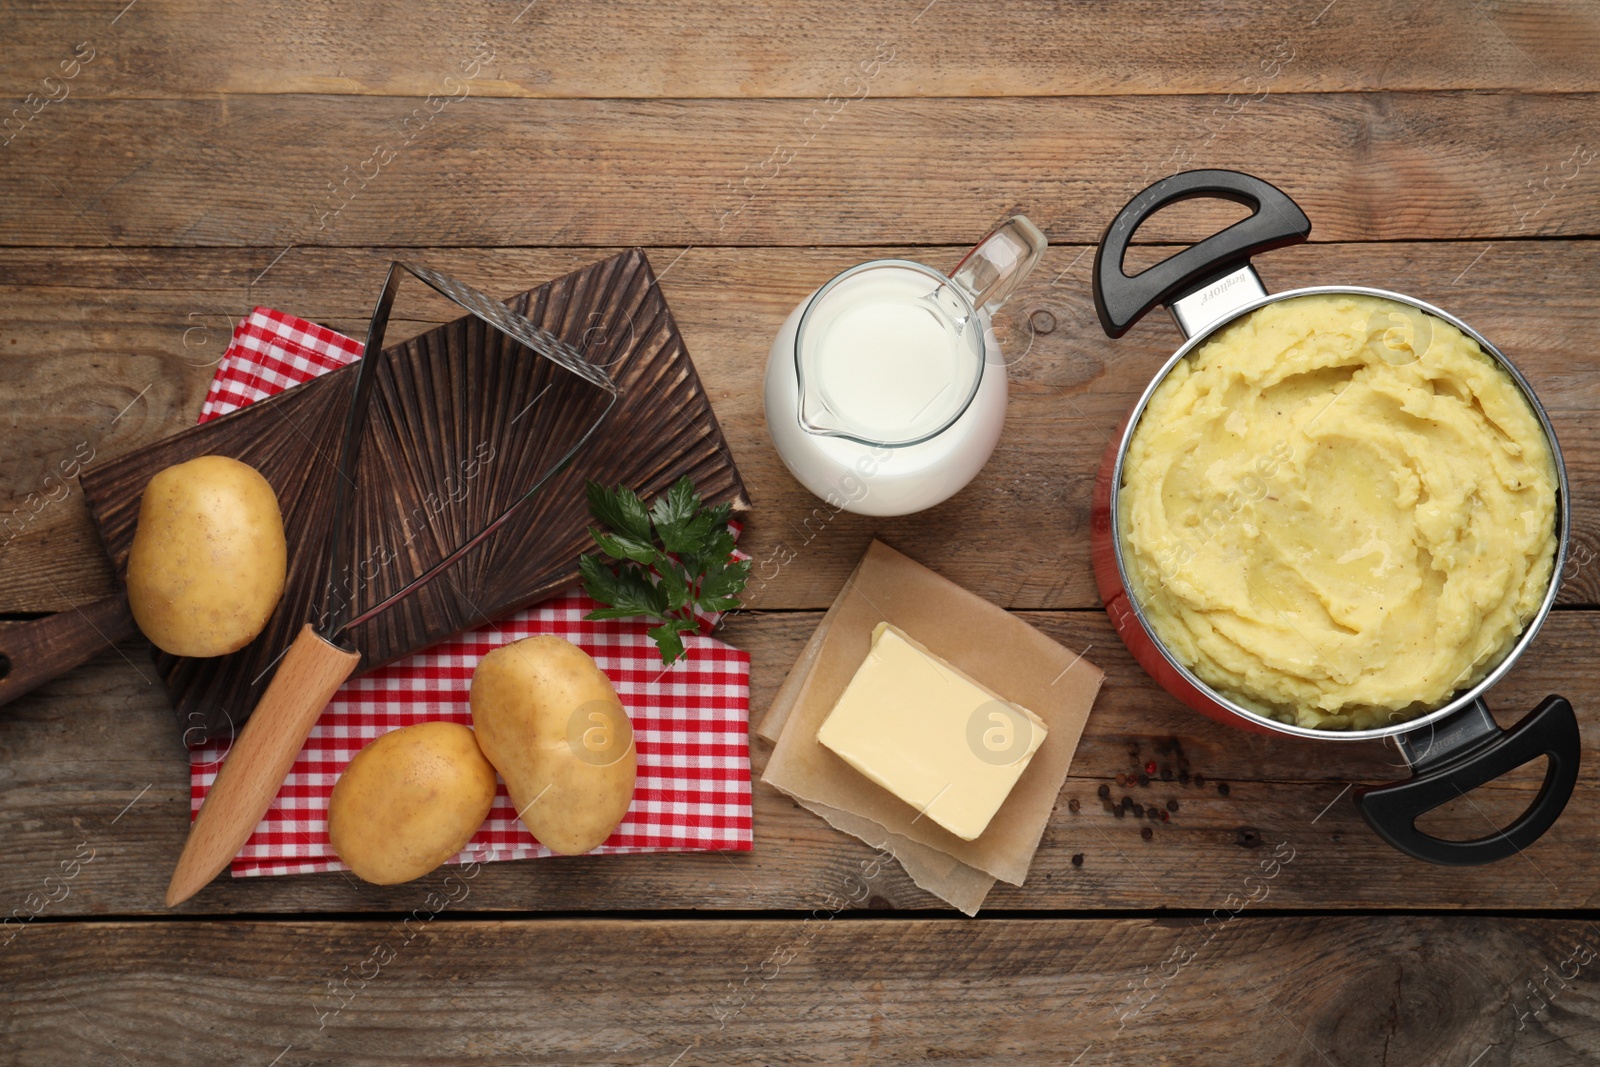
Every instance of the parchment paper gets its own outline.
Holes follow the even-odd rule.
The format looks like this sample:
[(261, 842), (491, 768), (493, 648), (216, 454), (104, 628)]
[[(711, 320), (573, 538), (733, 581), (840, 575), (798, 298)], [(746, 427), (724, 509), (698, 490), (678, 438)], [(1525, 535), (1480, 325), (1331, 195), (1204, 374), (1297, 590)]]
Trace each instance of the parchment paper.
[[(758, 733), (777, 742), (762, 779), (847, 833), (893, 852), (918, 885), (973, 915), (995, 879), (1022, 886), (1104, 675), (1097, 667), (1008, 612), (963, 589), (880, 542), (874, 540), (806, 646), (761, 723)], [(866, 656), (874, 625), (888, 621), (998, 694), (1037, 713), (1048, 725), (1047, 737), (986, 831), (974, 841), (964, 842), (866, 778), (816, 741), (816, 732)]]

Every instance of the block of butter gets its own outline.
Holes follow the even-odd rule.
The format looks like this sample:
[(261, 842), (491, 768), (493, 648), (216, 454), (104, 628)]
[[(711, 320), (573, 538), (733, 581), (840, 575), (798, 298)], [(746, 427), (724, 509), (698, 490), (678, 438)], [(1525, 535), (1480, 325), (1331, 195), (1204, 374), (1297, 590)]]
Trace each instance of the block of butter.
[(982, 834), (1045, 738), (1047, 725), (1036, 714), (1000, 697), (932, 653), (896, 627), (882, 621), (873, 629), (871, 650), (819, 730), (816, 739), (858, 771), (958, 837), (970, 841)]

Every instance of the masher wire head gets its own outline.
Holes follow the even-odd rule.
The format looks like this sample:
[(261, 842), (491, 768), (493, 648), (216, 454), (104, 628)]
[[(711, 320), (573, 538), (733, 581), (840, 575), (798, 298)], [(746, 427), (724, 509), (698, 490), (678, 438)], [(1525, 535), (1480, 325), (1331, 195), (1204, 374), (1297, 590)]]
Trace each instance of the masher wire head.
[[(426, 267), (402, 261), (393, 261), (374, 309), (348, 409), (340, 453), (331, 536), (331, 568), (318, 632), (331, 643), (341, 634), (390, 607), (433, 579), (495, 532), (571, 462), (605, 420), (622, 393), (617, 384), (604, 370), (591, 363), (573, 346), (475, 288)], [(503, 335), (607, 393), (610, 399), (596, 419), (565, 453), (497, 517), (399, 590), (350, 619), (351, 600), (337, 596), (336, 584), (348, 566), (351, 546), (350, 527), (356, 482), (355, 476), (366, 419), (384, 335), (403, 271), (417, 278)]]

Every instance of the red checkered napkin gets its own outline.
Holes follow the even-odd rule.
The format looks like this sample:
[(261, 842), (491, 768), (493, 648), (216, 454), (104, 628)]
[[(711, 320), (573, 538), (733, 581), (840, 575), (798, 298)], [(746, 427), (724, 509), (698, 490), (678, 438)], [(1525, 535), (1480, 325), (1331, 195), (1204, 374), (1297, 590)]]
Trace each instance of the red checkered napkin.
[[(638, 756), (638, 780), (626, 819), (596, 853), (750, 849), (753, 837), (748, 749), (748, 655), (704, 634), (684, 637), (688, 656), (666, 669), (642, 622), (620, 620), (591, 623), (581, 617), (598, 605), (580, 592), (555, 597), (509, 618), (453, 638), (344, 684), (324, 711), (270, 809), (232, 865), (234, 876), (293, 874), (343, 869), (327, 841), (326, 816), (330, 791), (350, 759), (367, 743), (389, 730), (435, 719), (471, 724), (467, 700), (473, 669), (484, 655), (505, 643), (538, 634), (556, 634), (581, 646), (607, 674), (631, 717)], [(240, 322), (208, 392), (200, 421), (205, 422), (359, 358), (361, 344), (327, 329), (271, 309), (258, 308)], [(521, 826), (502, 783), (487, 822), (452, 863), (514, 859), (552, 855)], [(198, 810), (226, 752), (225, 744), (191, 750), (192, 813)], [(707, 631), (716, 618), (702, 617)]]

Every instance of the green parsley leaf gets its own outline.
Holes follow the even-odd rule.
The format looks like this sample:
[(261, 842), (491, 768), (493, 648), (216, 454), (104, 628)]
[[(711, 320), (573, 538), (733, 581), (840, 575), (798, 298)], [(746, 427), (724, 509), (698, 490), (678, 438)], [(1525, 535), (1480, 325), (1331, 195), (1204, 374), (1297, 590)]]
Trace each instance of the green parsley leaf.
[(626, 559), (645, 564), (653, 563), (657, 555), (655, 547), (648, 539), (639, 540), (624, 534), (609, 534), (600, 532), (591, 528), (589, 532), (593, 539), (603, 552), (615, 559)]
[(748, 577), (752, 561), (733, 561), (734, 536), (727, 528), (732, 504), (706, 507), (687, 475), (654, 500), (648, 510), (634, 492), (621, 486), (610, 490), (590, 480), (586, 488), (591, 515), (610, 530), (589, 530), (600, 552), (618, 563), (610, 567), (597, 554), (580, 557), (579, 566), (585, 592), (604, 606), (584, 616), (589, 620), (643, 617), (659, 623), (647, 631), (660, 649), (664, 663), (670, 664), (686, 654), (682, 635), (699, 633), (699, 612), (722, 612), (737, 607)]
[[(604, 610), (608, 618), (638, 616), (657, 616), (665, 612), (666, 596), (648, 577), (646, 573), (634, 568), (623, 567), (615, 570), (606, 567), (593, 556), (580, 557), (580, 572), (583, 576), (585, 590), (592, 598), (612, 606)], [(596, 613), (591, 613), (590, 619), (596, 617)]]
[(685, 655), (685, 650), (680, 634), (691, 633), (698, 629), (698, 623), (672, 617), (659, 626), (650, 628), (647, 632), (661, 650), (664, 664), (671, 664)]
[(675, 530), (691, 520), (700, 509), (701, 502), (690, 478), (684, 476), (664, 494), (656, 499), (650, 510), (650, 518), (658, 534), (665, 536), (669, 530)]
[(649, 543), (651, 539), (651, 526), (649, 517), (642, 503), (633, 491), (620, 486), (613, 492), (591, 480), (586, 482), (586, 490), (591, 514), (598, 521), (610, 527), (616, 533), (639, 542)]

